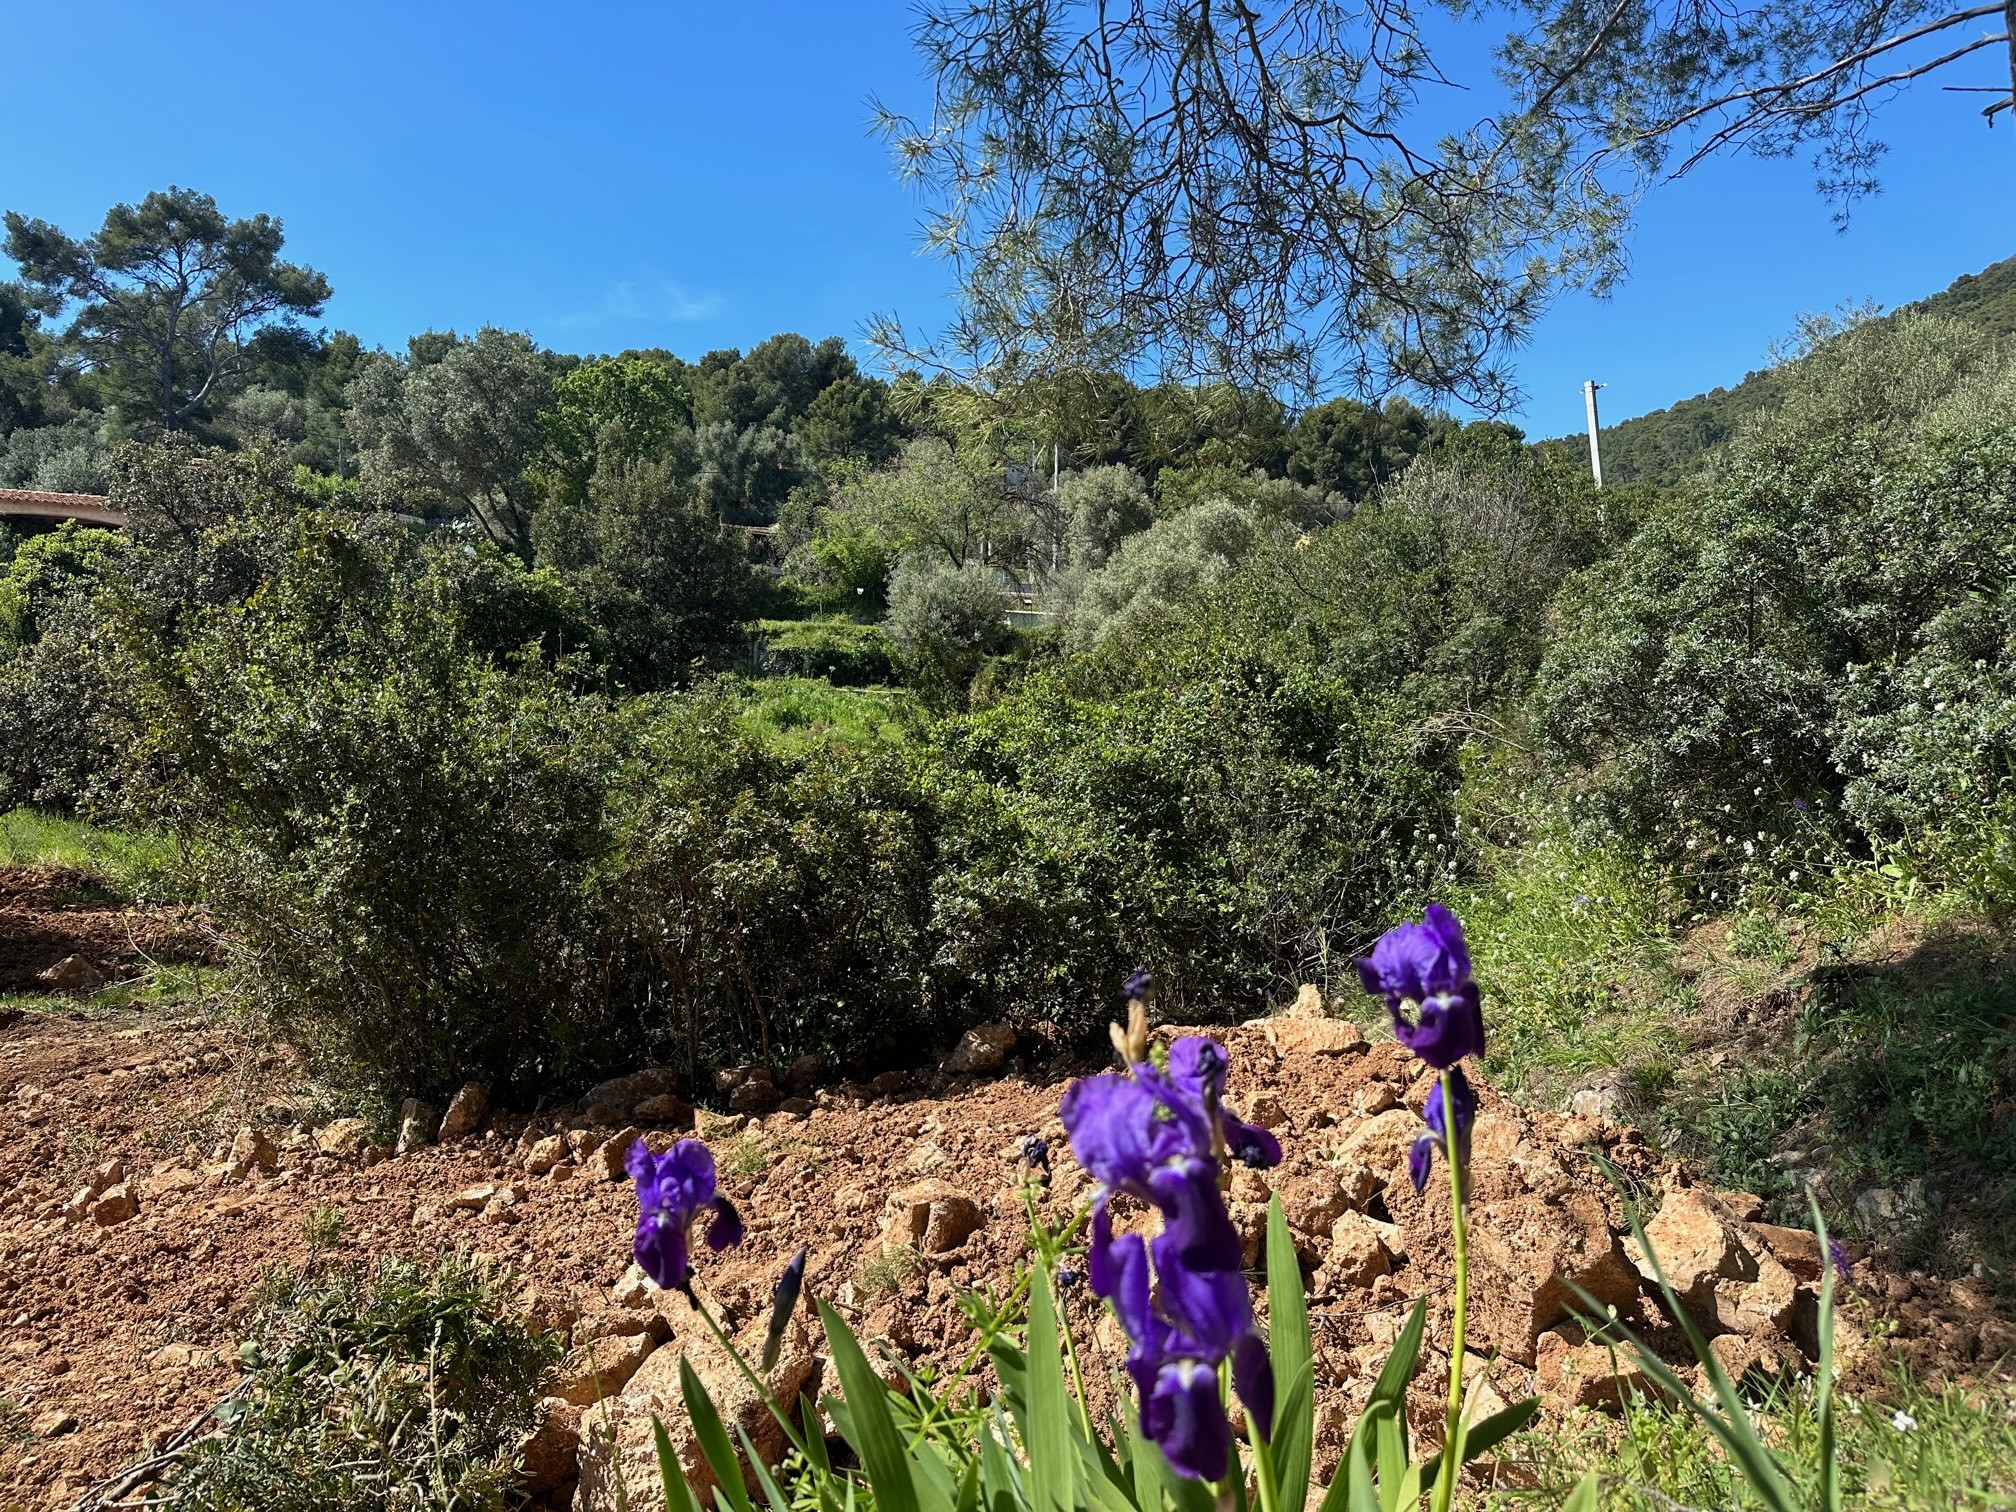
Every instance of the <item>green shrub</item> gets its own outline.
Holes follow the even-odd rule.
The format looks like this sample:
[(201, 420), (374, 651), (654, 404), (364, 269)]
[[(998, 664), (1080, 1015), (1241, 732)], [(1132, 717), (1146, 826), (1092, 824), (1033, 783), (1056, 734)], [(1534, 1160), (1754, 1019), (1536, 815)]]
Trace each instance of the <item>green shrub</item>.
[(1577, 769), (1611, 821), (1714, 905), (1797, 887), (1844, 857), (1908, 851), (1921, 863), (1996, 890), (2016, 759), (2016, 706), (2004, 685), (2015, 629), (2008, 588), (2016, 567), (2016, 423), (1979, 405), (1942, 406), (1967, 373), (1970, 343), (1934, 320), (1853, 331), (1786, 378), (1786, 409), (1738, 449), (1721, 484), (1651, 520), (1617, 557), (1589, 570), (1555, 606), (1562, 637), (1549, 648), (1537, 690), (1543, 731), (1557, 760)]
[(582, 1054), (621, 1054), (594, 1042), (607, 1026), (598, 927), (583, 886), (603, 850), (601, 708), (576, 698), (537, 660), (506, 666), (475, 652), (448, 585), (421, 567), (416, 577), (385, 544), (342, 522), (308, 516), (283, 568), (245, 603), (205, 610), (179, 648), (137, 627), (126, 637), (140, 670), (144, 736), (132, 753), (140, 802), (188, 848), (204, 896), (231, 941), (255, 998), (332, 1073), (380, 1082), (390, 1094), (443, 1094), (468, 1077), (546, 1083)]
[(922, 931), (930, 879), (929, 818), (902, 756), (819, 743), (794, 749), (776, 747), (740, 726), (732, 691), (713, 689), (638, 712), (624, 743), (631, 753), (609, 797), (617, 860), (607, 883), (617, 918), (647, 956), (660, 1030), (682, 1044), (690, 1063), (826, 1050), (850, 1060), (914, 1056), (921, 1036), (956, 1028), (956, 1003), (929, 1001), (921, 974), (931, 951)]
[(868, 686), (895, 682), (895, 649), (887, 631), (878, 626), (831, 619), (792, 621), (766, 620), (755, 622), (759, 666), (767, 676), (822, 677), (836, 686)]
[(562, 1352), (557, 1335), (532, 1333), (514, 1317), (508, 1276), (458, 1256), (430, 1264), (388, 1259), (373, 1274), (350, 1268), (270, 1275), (262, 1285), (258, 1318), (242, 1353), (247, 1367), (246, 1392), (219, 1413), (224, 1432), (201, 1443), (174, 1477), (175, 1505), (197, 1512), (406, 1512), (417, 1507), (500, 1510), (510, 1503), (517, 1448)]

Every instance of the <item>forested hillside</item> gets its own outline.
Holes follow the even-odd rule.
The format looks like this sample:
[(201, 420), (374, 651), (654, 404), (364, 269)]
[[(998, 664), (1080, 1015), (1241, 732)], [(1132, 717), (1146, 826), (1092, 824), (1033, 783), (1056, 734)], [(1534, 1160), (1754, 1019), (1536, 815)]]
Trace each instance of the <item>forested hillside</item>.
[[(1749, 419), (1780, 404), (1784, 390), (1778, 371), (1769, 368), (1748, 373), (1742, 382), (1730, 388), (1720, 388), (1603, 428), (1600, 439), (1606, 480), (1672, 484), (1698, 467), (1711, 452), (1727, 443)], [(1877, 319), (1884, 322), (1911, 313), (1945, 316), (1998, 339), (2016, 332), (2016, 256), (1960, 278), (1942, 292)], [(1565, 458), (1587, 458), (1586, 439), (1578, 434), (1538, 443)]]

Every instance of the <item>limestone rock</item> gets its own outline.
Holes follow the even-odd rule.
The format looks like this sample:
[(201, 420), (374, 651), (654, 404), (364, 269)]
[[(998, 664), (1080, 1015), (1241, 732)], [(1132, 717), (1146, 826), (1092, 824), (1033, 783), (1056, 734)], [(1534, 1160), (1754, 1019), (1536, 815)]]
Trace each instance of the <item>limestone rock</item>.
[(823, 1058), (815, 1054), (806, 1054), (792, 1061), (781, 1076), (781, 1084), (787, 1091), (802, 1095), (808, 1094), (817, 1086), (825, 1071)]
[(432, 1143), (441, 1122), (440, 1110), (416, 1098), (407, 1098), (402, 1102), (399, 1129), (394, 1149), (396, 1154), (401, 1156)]
[(1612, 1349), (1600, 1343), (1583, 1342), (1581, 1330), (1571, 1325), (1563, 1330), (1546, 1332), (1538, 1340), (1535, 1365), (1536, 1383), (1546, 1404), (1559, 1413), (1577, 1407), (1619, 1409), (1633, 1395), (1656, 1399), (1661, 1394), (1654, 1381), (1635, 1364), (1627, 1347)]
[(564, 1135), (550, 1135), (535, 1142), (525, 1154), (524, 1169), (531, 1175), (542, 1175), (552, 1170), (570, 1154)]
[(316, 1147), (324, 1154), (340, 1160), (359, 1161), (371, 1143), (370, 1126), (363, 1118), (346, 1118), (336, 1120), (317, 1131), (314, 1136)]
[(582, 1408), (557, 1397), (547, 1397), (539, 1405), (537, 1425), (520, 1446), (519, 1490), (528, 1497), (542, 1496), (560, 1487), (577, 1474)]
[(1420, 1117), (1405, 1108), (1394, 1108), (1358, 1124), (1347, 1133), (1337, 1147), (1334, 1162), (1341, 1170), (1362, 1164), (1375, 1173), (1383, 1185), (1395, 1179), (1405, 1179), (1407, 1154), (1415, 1140), (1424, 1131)]
[(739, 1113), (766, 1113), (774, 1109), (781, 1100), (781, 1095), (773, 1084), (767, 1078), (761, 1079), (750, 1078), (730, 1092), (730, 1109)]
[(626, 1179), (628, 1151), (641, 1137), (641, 1131), (633, 1126), (627, 1126), (600, 1144), (582, 1161), (582, 1169), (590, 1179), (609, 1181)]
[(255, 1170), (270, 1174), (278, 1168), (279, 1154), (272, 1140), (260, 1130), (248, 1125), (240, 1128), (234, 1138), (229, 1150), (227, 1176), (233, 1180), (243, 1180)]
[(80, 955), (72, 954), (39, 974), (37, 980), (42, 985), (56, 991), (71, 992), (95, 991), (109, 980), (108, 974)]
[[(652, 1420), (661, 1421), (683, 1470), (706, 1506), (716, 1483), (685, 1412), (680, 1381), (681, 1358), (690, 1364), (738, 1446), (742, 1429), (765, 1465), (776, 1466), (788, 1448), (788, 1440), (759, 1395), (719, 1344), (682, 1294), (660, 1292), (654, 1300), (669, 1314), (676, 1341), (650, 1355), (618, 1397), (583, 1415), (576, 1512), (617, 1512), (619, 1482), (633, 1491), (659, 1484)], [(779, 1361), (766, 1382), (776, 1399), (790, 1403), (817, 1389), (819, 1364), (801, 1312), (787, 1325)], [(760, 1358), (767, 1316), (755, 1319), (735, 1341), (750, 1362)]]
[(1367, 1042), (1357, 1026), (1345, 1020), (1302, 1016), (1298, 1013), (1265, 1020), (1265, 1032), (1270, 1043), (1279, 1055), (1330, 1056), (1358, 1053), (1367, 1049)]
[(439, 1139), (444, 1142), (468, 1137), (480, 1131), (489, 1114), (488, 1094), (481, 1085), (471, 1082), (464, 1085), (455, 1093), (449, 1104), (438, 1133)]
[(111, 1227), (138, 1216), (138, 1202), (130, 1180), (120, 1182), (104, 1190), (90, 1207), (91, 1218), (101, 1227)]
[(578, 1100), (584, 1108), (607, 1108), (621, 1118), (646, 1116), (637, 1111), (637, 1104), (654, 1097), (678, 1093), (682, 1079), (669, 1068), (651, 1067), (603, 1082), (592, 1088)]
[(1304, 1234), (1317, 1235), (1328, 1233), (1333, 1223), (1347, 1210), (1344, 1190), (1334, 1173), (1326, 1170), (1319, 1174), (1289, 1178), (1279, 1189), (1284, 1215), (1291, 1227)]
[[(578, 1406), (589, 1406), (619, 1395), (658, 1346), (663, 1335), (648, 1330), (640, 1333), (604, 1335), (574, 1349), (562, 1367), (555, 1393), (562, 1401)], [(696, 1318), (696, 1326), (705, 1328)]]
[(1761, 1222), (1752, 1222), (1750, 1228), (1774, 1257), (1800, 1282), (1817, 1283), (1821, 1280), (1824, 1261), (1818, 1235), (1812, 1231), (1779, 1226)]
[(1709, 1340), (1709, 1350), (1728, 1377), (1737, 1384), (1767, 1389), (1778, 1385), (1798, 1372), (1801, 1364), (1791, 1350), (1775, 1340), (1730, 1333)]
[(1279, 1130), (1288, 1123), (1289, 1117), (1285, 1100), (1272, 1088), (1264, 1088), (1254, 1092), (1247, 1101), (1246, 1120), (1254, 1124), (1272, 1130)]
[(1001, 1069), (1017, 1040), (1016, 1030), (1008, 1023), (999, 1021), (968, 1028), (941, 1068), (950, 1074), (971, 1075), (991, 1074)]
[(957, 1247), (985, 1223), (985, 1214), (974, 1199), (946, 1181), (931, 1179), (900, 1189), (888, 1199), (881, 1239), (884, 1248), (911, 1247), (924, 1254), (940, 1254)]
[(1335, 1219), (1330, 1231), (1330, 1245), (1323, 1258), (1322, 1266), (1329, 1287), (1345, 1286), (1368, 1289), (1376, 1279), (1391, 1273), (1391, 1257), (1379, 1226), (1358, 1212), (1344, 1212)]
[(873, 1095), (879, 1097), (895, 1097), (911, 1090), (914, 1079), (909, 1072), (892, 1070), (881, 1073), (874, 1077), (869, 1085)]
[(1474, 1205), (1471, 1221), (1471, 1287), (1481, 1339), (1495, 1343), (1504, 1356), (1531, 1366), (1541, 1333), (1588, 1307), (1577, 1288), (1593, 1297), (1597, 1305), (1626, 1306), (1637, 1296), (1641, 1279), (1614, 1237), (1600, 1201), (1586, 1191), (1551, 1200), (1531, 1195)]

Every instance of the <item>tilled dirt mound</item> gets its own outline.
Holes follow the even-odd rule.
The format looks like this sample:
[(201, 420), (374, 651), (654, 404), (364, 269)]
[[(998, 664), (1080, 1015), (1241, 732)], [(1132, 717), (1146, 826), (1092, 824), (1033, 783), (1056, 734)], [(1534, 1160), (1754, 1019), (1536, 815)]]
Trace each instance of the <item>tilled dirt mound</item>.
[(0, 991), (35, 991), (47, 985), (43, 976), (74, 957), (86, 970), (81, 980), (94, 986), (132, 974), (146, 961), (198, 961), (208, 956), (208, 945), (189, 913), (176, 909), (129, 909), (86, 873), (66, 868), (0, 866)]
[[(302, 1221), (315, 1208), (340, 1210), (350, 1257), (474, 1250), (509, 1262), (528, 1278), (528, 1303), (578, 1342), (562, 1395), (627, 1394), (621, 1406), (656, 1409), (652, 1347), (676, 1356), (646, 1314), (665, 1305), (627, 1275), (635, 1202), (613, 1156), (633, 1126), (662, 1149), (693, 1116), (651, 1076), (538, 1118), (496, 1113), (471, 1136), (389, 1159), (356, 1125), (287, 1128), (285, 1104), (263, 1104), (272, 1143), (234, 1134), (259, 1080), (258, 1058), (193, 1021), (144, 1027), (33, 1014), (0, 1031), (0, 1386), (17, 1432), (0, 1447), (0, 1505), (65, 1506), (225, 1395), (260, 1270), (309, 1259)], [(937, 1074), (908, 1089), (825, 1088), (754, 1121), (699, 1114), (750, 1232), (743, 1248), (705, 1263), (706, 1285), (738, 1324), (760, 1317), (787, 1256), (808, 1245), (807, 1289), (838, 1304), (862, 1332), (911, 1360), (955, 1367), (972, 1345), (958, 1299), (967, 1288), (1001, 1284), (1025, 1254), (1023, 1136), (1050, 1139), (1055, 1175), (1035, 1191), (1039, 1211), (1060, 1227), (1091, 1192), (1055, 1118), (1062, 1082), (1011, 1065), (998, 1081)], [(1678, 1359), (1678, 1330), (1649, 1299), (1624, 1226), (1620, 1192), (1590, 1158), (1600, 1153), (1644, 1203), (1669, 1274), (1732, 1368), (1769, 1374), (1798, 1369), (1813, 1346), (1813, 1236), (1750, 1222), (1751, 1200), (1694, 1187), (1628, 1128), (1525, 1111), (1484, 1090), (1474, 1138), (1472, 1359), (1486, 1406), (1539, 1390), (1556, 1412), (1615, 1399), (1609, 1352), (1570, 1322), (1580, 1288), (1614, 1306)], [(1432, 1432), (1445, 1384), (1450, 1270), (1445, 1185), (1415, 1195), (1403, 1169), (1428, 1084), (1411, 1058), (1334, 1020), (1288, 1017), (1228, 1030), (1234, 1100), (1280, 1134), (1287, 1160), (1276, 1172), (1240, 1172), (1230, 1194), (1257, 1263), (1267, 1196), (1280, 1193), (1310, 1278), (1323, 1460), (1330, 1459), (1415, 1298), (1429, 1298), (1430, 1344), (1415, 1392), (1420, 1423)], [(2013, 1336), (1983, 1294), (1862, 1262), (1844, 1307), (1840, 1342), (1853, 1354), (1881, 1326), (1922, 1372), (1962, 1375), (2006, 1351)], [(1095, 1380), (1117, 1363), (1123, 1343), (1080, 1286), (1068, 1302)], [(563, 1476), (548, 1505), (601, 1505)]]

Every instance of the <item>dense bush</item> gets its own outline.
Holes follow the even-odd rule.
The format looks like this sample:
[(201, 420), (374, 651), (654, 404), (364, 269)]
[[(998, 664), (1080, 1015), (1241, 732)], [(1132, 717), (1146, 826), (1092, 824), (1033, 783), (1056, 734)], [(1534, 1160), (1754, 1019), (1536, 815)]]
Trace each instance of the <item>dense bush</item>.
[(952, 568), (921, 555), (904, 557), (891, 579), (886, 627), (910, 680), (935, 702), (960, 704), (986, 656), (1003, 651), (1011, 638), (1008, 596), (978, 567)]
[(2016, 710), (2005, 687), (2016, 644), (2007, 593), (2016, 562), (2016, 432), (2005, 406), (1978, 403), (1951, 330), (1929, 320), (1854, 330), (1788, 379), (1785, 410), (1734, 453), (1726, 479), (1704, 498), (1661, 512), (1615, 558), (1589, 570), (1556, 608), (1563, 635), (1549, 651), (1537, 694), (1545, 732), (1559, 759), (1576, 767), (1623, 833), (1687, 875), (1712, 900), (1749, 888), (1797, 883), (1832, 836), (1862, 850), (1979, 851), (1982, 815), (2007, 823)]
[(241, 1349), (247, 1368), (244, 1394), (219, 1413), (223, 1432), (202, 1441), (175, 1473), (174, 1504), (207, 1512), (259, 1507), (264, 1512), (400, 1512), (424, 1506), (500, 1512), (514, 1500), (517, 1452), (563, 1351), (557, 1335), (531, 1333), (515, 1316), (508, 1277), (455, 1256), (431, 1265), (391, 1259), (369, 1274), (346, 1267), (263, 1278), (254, 1333)]
[(739, 727), (733, 694), (715, 689), (635, 714), (625, 764), (609, 799), (617, 855), (607, 888), (618, 926), (646, 952), (658, 1032), (692, 1064), (812, 1050), (864, 1065), (914, 1053), (921, 1032), (956, 1033), (962, 1001), (928, 994), (923, 976), (933, 953), (925, 931), (931, 875), (931, 814), (901, 755), (871, 755), (823, 745), (786, 752)]
[(551, 1078), (600, 1026), (581, 1007), (604, 1001), (584, 985), (599, 968), (598, 934), (583, 886), (602, 849), (600, 712), (577, 699), (538, 661), (504, 664), (479, 654), (442, 578), (343, 521), (308, 517), (278, 573), (245, 603), (207, 609), (178, 646), (129, 628), (128, 644), (140, 667), (143, 737), (132, 754), (144, 804), (192, 848), (204, 895), (248, 963), (253, 987), (273, 1017), (334, 1071), (370, 1074), (408, 1092), (440, 1092), (477, 1073), (502, 1080)]

